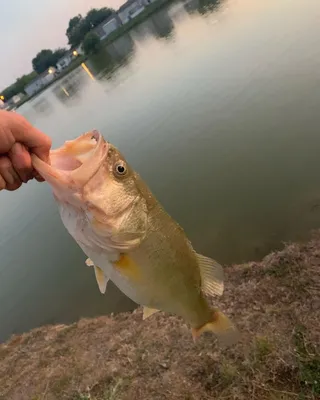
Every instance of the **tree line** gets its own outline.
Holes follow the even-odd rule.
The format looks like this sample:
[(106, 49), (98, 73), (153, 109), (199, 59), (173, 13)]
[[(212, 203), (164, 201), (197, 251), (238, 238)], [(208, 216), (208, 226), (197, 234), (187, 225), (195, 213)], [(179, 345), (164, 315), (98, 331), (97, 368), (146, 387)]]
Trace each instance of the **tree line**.
[[(79, 46), (84, 40), (88, 43), (84, 43), (85, 50), (89, 51), (91, 47), (97, 46), (96, 38), (90, 31), (109, 17), (115, 12), (112, 8), (103, 7), (99, 9), (93, 8), (84, 17), (80, 14), (77, 15), (70, 19), (66, 31), (66, 35), (71, 49)], [(56, 66), (58, 60), (69, 51), (65, 48), (59, 48), (54, 50), (48, 49), (44, 49), (38, 52), (31, 62), (33, 71), (29, 74), (20, 77), (11, 85), (1, 92), (7, 102), (8, 100), (17, 94), (24, 93), (24, 87), (40, 74), (46, 71), (51, 66)]]

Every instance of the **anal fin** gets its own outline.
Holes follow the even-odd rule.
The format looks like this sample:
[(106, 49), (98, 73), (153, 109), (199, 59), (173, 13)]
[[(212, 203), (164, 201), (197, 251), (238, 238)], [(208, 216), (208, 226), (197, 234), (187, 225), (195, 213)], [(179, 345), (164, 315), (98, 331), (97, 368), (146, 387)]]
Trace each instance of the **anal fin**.
[(147, 319), (147, 318), (156, 313), (160, 311), (161, 310), (151, 308), (144, 306), (143, 309), (143, 320)]
[(211, 295), (215, 295), (222, 296), (224, 289), (224, 275), (222, 266), (214, 260), (199, 254), (197, 254), (198, 265), (200, 270), (202, 285), (202, 289), (204, 293)]

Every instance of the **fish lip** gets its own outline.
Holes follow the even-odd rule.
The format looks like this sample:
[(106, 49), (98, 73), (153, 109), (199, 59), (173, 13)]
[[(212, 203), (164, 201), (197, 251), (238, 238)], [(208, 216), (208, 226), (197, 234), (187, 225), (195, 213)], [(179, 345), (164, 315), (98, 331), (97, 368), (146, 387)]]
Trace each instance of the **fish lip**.
[(97, 143), (88, 159), (83, 162), (80, 166), (72, 170), (65, 170), (57, 168), (51, 163), (47, 163), (34, 154), (31, 155), (32, 163), (35, 169), (47, 182), (53, 186), (68, 186), (69, 189), (78, 190), (86, 184), (98, 170), (107, 156), (109, 148), (109, 144), (98, 130), (91, 130), (77, 137), (76, 139), (67, 141), (61, 146), (50, 151), (49, 158), (57, 157), (60, 154), (65, 153), (71, 144), (81, 139), (85, 139), (86, 136), (91, 139), (95, 139)]

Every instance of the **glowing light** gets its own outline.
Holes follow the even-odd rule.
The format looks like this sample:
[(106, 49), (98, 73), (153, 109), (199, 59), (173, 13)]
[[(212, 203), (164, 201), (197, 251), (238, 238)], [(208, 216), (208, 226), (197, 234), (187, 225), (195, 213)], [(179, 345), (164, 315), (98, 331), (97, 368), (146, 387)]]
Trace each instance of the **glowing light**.
[(74, 56), (78, 56), (78, 52), (75, 50), (74, 49), (73, 54)]
[(82, 67), (86, 72), (92, 80), (95, 80), (95, 78), (91, 72), (88, 68), (85, 63), (82, 63), (81, 65)]
[(66, 95), (66, 96), (70, 97), (70, 95), (66, 89), (62, 86), (63, 87), (61, 87), (63, 91)]

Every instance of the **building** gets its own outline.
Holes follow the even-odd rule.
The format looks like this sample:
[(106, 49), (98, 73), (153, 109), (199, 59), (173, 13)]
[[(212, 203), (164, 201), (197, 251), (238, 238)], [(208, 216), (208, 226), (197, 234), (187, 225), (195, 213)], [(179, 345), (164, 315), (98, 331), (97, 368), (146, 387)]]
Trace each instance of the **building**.
[(75, 48), (70, 50), (62, 57), (58, 60), (56, 64), (57, 68), (57, 71), (60, 72), (64, 69), (71, 64), (72, 60), (78, 56), (78, 55), (83, 53), (81, 44), (78, 48)]
[(26, 96), (22, 93), (20, 93), (16, 95), (11, 98), (11, 102), (14, 104), (17, 104)]
[(50, 67), (43, 73), (39, 75), (29, 83), (29, 84), (25, 86), (24, 91), (28, 94), (26, 95), (31, 96), (38, 92), (41, 89), (47, 85), (52, 81), (54, 80), (56, 72), (56, 68), (52, 67)]
[(122, 25), (122, 22), (118, 15), (119, 14), (113, 13), (112, 15), (100, 24), (93, 29), (93, 32), (97, 34), (101, 40), (105, 39), (108, 36), (119, 27)]
[(147, 0), (129, 0), (121, 6), (117, 12), (123, 24), (124, 24), (128, 22), (133, 18), (142, 12), (147, 4)]
[(62, 57), (57, 61), (56, 65), (59, 72), (66, 68), (72, 61), (74, 57), (73, 53), (74, 52), (70, 50)]

